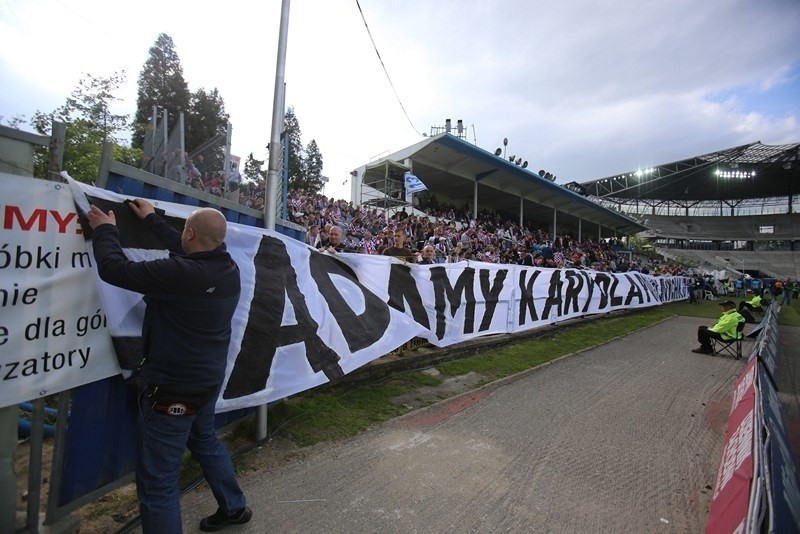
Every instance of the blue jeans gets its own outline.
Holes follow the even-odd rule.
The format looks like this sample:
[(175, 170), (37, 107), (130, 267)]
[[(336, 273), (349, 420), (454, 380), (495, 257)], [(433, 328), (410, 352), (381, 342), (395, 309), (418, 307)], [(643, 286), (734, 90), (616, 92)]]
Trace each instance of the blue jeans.
[(149, 399), (140, 396), (137, 441), (137, 457), (136, 474), (137, 492), (140, 503), (140, 512), (143, 533), (182, 533), (180, 502), (179, 477), (184, 450), (188, 447), (193, 457), (200, 465), (220, 509), (227, 513), (235, 512), (246, 507), (246, 500), (237, 482), (230, 457), (217, 437), (214, 421), (216, 395), (193, 416), (172, 416), (153, 410)]

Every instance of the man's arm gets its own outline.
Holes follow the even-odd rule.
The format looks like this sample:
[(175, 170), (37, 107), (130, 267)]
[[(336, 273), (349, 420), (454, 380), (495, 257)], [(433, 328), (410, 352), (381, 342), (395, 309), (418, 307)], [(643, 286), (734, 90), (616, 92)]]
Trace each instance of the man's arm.
[(167, 223), (162, 217), (155, 213), (155, 209), (153, 205), (146, 200), (140, 198), (132, 201), (126, 202), (129, 208), (141, 219), (147, 224), (150, 230), (167, 248), (171, 252), (179, 254), (183, 253), (181, 242), (181, 233)]
[[(185, 282), (185, 276), (178, 272), (173, 262), (167, 259), (141, 262), (131, 261), (125, 254), (120, 243), (114, 212), (105, 213), (93, 205), (87, 215), (90, 227), (94, 230), (92, 240), (95, 259), (100, 277), (109, 284), (140, 293), (157, 292), (175, 293), (180, 291)], [(132, 208), (138, 216), (164, 221), (145, 207), (138, 211)]]

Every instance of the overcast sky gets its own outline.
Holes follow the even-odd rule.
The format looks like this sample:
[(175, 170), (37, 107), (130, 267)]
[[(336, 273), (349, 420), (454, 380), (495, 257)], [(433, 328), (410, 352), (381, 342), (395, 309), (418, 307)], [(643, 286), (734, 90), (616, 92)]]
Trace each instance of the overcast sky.
[[(286, 69), (287, 105), (295, 107), (305, 144), (315, 138), (324, 157), (324, 174), (332, 178), (325, 192), (338, 198), (349, 198), (349, 170), (416, 142), (447, 118), (464, 120), (469, 140), (492, 153), (508, 137), (508, 151), (557, 176), (559, 183), (588, 180), (677, 160), (754, 141), (771, 144), (800, 143), (800, 2), (796, 0), (542, 0), (359, 0), (368, 24), (399, 97), (395, 96), (372, 45), (355, 0), (297, 0), (291, 4)], [(129, 77), (117, 112), (135, 113), (137, 78), (159, 33), (172, 36), (190, 90), (219, 88), (233, 125), (233, 154), (265, 159), (271, 124), (280, 1), (140, 1), (129, 3), (88, 0), (0, 0), (0, 116), (30, 115), (37, 110), (49, 112), (62, 105), (84, 72), (101, 77), (124, 69)]]

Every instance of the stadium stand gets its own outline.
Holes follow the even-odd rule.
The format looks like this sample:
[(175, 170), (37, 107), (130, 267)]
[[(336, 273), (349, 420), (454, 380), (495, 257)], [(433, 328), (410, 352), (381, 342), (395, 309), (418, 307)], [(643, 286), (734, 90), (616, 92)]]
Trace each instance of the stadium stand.
[(800, 177), (800, 143), (781, 145), (767, 145), (756, 142), (645, 169), (639, 169), (579, 184), (594, 201), (628, 214), (648, 229), (637, 236), (650, 240), (652, 246), (665, 257), (711, 270), (727, 270), (759, 277), (796, 278), (800, 275), (800, 217), (795, 208), (799, 200), (795, 185)]
[(695, 216), (640, 215), (639, 219), (652, 237), (681, 239), (704, 240), (765, 241), (788, 240), (794, 241), (800, 239), (800, 214), (794, 214), (750, 216)]

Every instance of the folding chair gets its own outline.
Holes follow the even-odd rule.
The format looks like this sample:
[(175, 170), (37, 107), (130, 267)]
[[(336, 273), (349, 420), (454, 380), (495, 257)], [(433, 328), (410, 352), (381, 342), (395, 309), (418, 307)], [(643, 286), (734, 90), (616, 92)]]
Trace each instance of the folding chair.
[(732, 340), (723, 340), (711, 339), (712, 343), (712, 349), (714, 354), (727, 354), (731, 356), (735, 359), (740, 359), (742, 356), (742, 351), (743, 331), (746, 323), (742, 321), (737, 324), (737, 338)]
[(714, 296), (713, 292), (709, 290), (705, 290), (704, 294), (704, 298), (707, 300), (713, 300), (711, 301), (718, 300), (716, 296)]

